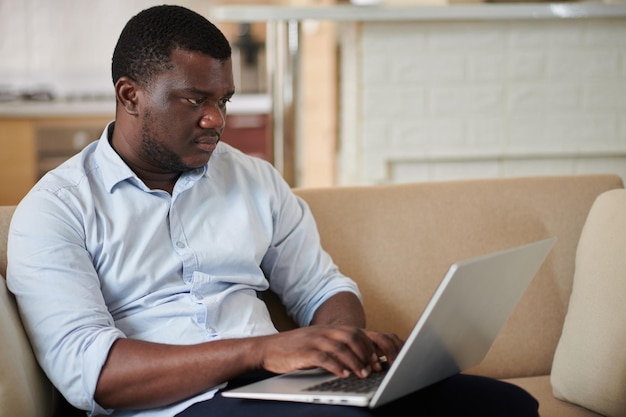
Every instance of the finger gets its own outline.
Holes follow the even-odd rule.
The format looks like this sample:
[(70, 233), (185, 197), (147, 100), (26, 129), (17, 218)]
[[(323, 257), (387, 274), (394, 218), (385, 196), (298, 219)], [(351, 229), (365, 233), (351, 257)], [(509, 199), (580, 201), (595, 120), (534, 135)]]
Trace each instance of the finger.
[(349, 372), (361, 377), (367, 377), (372, 371), (372, 364), (371, 360), (372, 356), (376, 355), (376, 347), (373, 342), (362, 329), (351, 327), (328, 328), (326, 343), (324, 350), (333, 356), (336, 361), (344, 365)]
[(289, 372), (298, 369), (322, 368), (340, 377), (346, 377), (356, 369), (362, 369), (363, 365), (358, 365), (358, 360), (342, 340), (350, 339), (340, 332), (330, 331), (333, 329), (320, 326), (309, 327), (297, 329), (263, 338), (265, 342), (262, 357), (262, 367), (272, 372), (279, 373)]
[(336, 356), (324, 351), (318, 351), (316, 354), (316, 359), (314, 359), (315, 366), (323, 369), (339, 377), (345, 378), (349, 376), (351, 372), (343, 361), (337, 359)]
[(351, 372), (360, 377), (364, 378), (370, 375), (372, 371), (371, 357), (376, 355), (376, 349), (375, 345), (362, 329), (350, 328), (345, 335), (348, 339), (343, 340), (342, 346), (335, 349), (338, 360), (345, 364)]
[(378, 371), (383, 369), (381, 362), (387, 362), (390, 364), (394, 362), (404, 343), (397, 335), (390, 333), (383, 333), (368, 331), (367, 335), (373, 342), (375, 344), (376, 354), (372, 359), (371, 366)]

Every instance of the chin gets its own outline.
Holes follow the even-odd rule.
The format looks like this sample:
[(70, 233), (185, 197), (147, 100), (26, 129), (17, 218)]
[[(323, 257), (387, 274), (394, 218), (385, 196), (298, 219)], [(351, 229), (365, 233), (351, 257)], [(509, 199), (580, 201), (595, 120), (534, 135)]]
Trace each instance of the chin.
[(207, 157), (201, 158), (197, 158), (191, 161), (186, 162), (185, 164), (188, 169), (189, 170), (193, 170), (197, 169), (202, 168), (208, 163), (210, 159), (210, 155)]

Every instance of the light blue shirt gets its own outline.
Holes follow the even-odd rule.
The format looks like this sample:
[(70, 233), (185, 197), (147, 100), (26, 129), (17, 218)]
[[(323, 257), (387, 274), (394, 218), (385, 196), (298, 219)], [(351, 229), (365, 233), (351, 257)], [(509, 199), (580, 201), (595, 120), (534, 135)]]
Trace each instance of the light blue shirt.
[(110, 146), (107, 127), (101, 137), (58, 168), (45, 175), (16, 208), (9, 232), (7, 284), (15, 295), (38, 361), (50, 379), (70, 402), (94, 415), (103, 413), (118, 416), (170, 416), (203, 399), (212, 398), (218, 386), (197, 397), (162, 409), (137, 412), (106, 410), (93, 401), (97, 380), (112, 343), (120, 337), (172, 344), (191, 344), (214, 340), (276, 333), (266, 308), (258, 293), (270, 288), (280, 296), (290, 315), (301, 325), (309, 324), (316, 309), (329, 297), (344, 290), (360, 295), (354, 282), (340, 273), (327, 253), (321, 248), (316, 225), (306, 203), (295, 195), (276, 170), (266, 161), (248, 156), (221, 142), (205, 167), (181, 175), (172, 193), (148, 189)]

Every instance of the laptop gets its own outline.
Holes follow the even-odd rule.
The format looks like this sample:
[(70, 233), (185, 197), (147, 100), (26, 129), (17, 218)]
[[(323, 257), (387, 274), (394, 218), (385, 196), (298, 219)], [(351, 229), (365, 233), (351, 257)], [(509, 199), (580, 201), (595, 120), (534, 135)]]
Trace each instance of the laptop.
[(483, 360), (495, 339), (555, 243), (555, 237), (538, 241), (455, 263), (448, 270), (407, 339), (396, 360), (384, 372), (374, 373), (364, 380), (376, 380), (377, 386), (362, 392), (349, 392), (337, 391), (336, 382), (344, 380), (322, 369), (302, 370), (280, 375), (222, 392), (224, 397), (321, 403), (375, 408), (475, 366)]

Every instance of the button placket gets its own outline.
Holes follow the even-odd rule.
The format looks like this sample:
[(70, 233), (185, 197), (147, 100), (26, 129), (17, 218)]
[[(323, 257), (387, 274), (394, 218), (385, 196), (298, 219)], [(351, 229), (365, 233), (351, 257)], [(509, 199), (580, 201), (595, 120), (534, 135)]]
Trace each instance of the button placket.
[(187, 240), (183, 225), (178, 216), (174, 202), (177, 200), (173, 200), (169, 212), (170, 234), (171, 243), (175, 252), (178, 254), (182, 263), (182, 274), (183, 281), (187, 284), (191, 284), (193, 271), (197, 269), (197, 261), (194, 253)]

